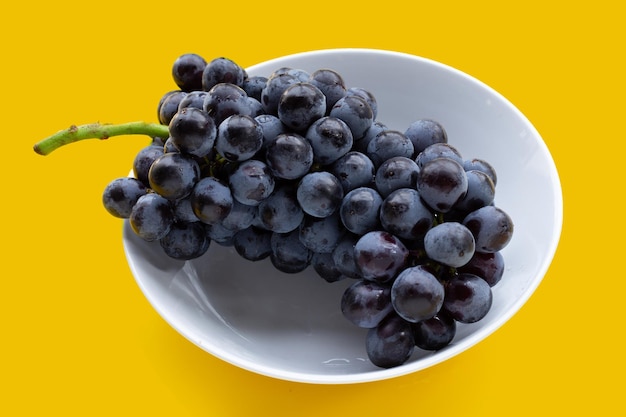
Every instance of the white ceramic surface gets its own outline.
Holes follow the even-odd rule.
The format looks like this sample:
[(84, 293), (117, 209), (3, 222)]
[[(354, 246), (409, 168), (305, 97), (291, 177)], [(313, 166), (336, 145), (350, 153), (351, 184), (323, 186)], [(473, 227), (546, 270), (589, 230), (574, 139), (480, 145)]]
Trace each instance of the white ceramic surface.
[(428, 117), (440, 121), (448, 131), (449, 140), (466, 158), (477, 157), (489, 161), (498, 173), (496, 204), (510, 214), (515, 224), (515, 236), (503, 252), (507, 267), (503, 279), (494, 289), (494, 302), (490, 313), (478, 323), (460, 326), (451, 345), (435, 353), (417, 350), (404, 366), (382, 370), (370, 363), (365, 352), (365, 330), (357, 328), (342, 317), (339, 306), (341, 294), (352, 279), (328, 284), (310, 270), (294, 276), (277, 272), (268, 261), (250, 262), (242, 259), (232, 250), (213, 243), (206, 256), (188, 263), (166, 259), (157, 244), (144, 242), (135, 236), (126, 222), (122, 240), (131, 270), (145, 296), (160, 315), (187, 339), (209, 353), (244, 369), (283, 380), (332, 384), (365, 382), (386, 379), (424, 369), (465, 351), (495, 331), (519, 310), (539, 285), (551, 262), (557, 247), (562, 227), (562, 193), (556, 167), (544, 142), (531, 123), (508, 101), (488, 86), (457, 70), (427, 59), (388, 51), (357, 49), (340, 49), (309, 52), (276, 59), (248, 68), (249, 75), (268, 75), (275, 69), (285, 66), (313, 71), (319, 68), (331, 68), (341, 73), (349, 87), (363, 87), (375, 94), (379, 107), (379, 120), (388, 126), (402, 131), (414, 120)]

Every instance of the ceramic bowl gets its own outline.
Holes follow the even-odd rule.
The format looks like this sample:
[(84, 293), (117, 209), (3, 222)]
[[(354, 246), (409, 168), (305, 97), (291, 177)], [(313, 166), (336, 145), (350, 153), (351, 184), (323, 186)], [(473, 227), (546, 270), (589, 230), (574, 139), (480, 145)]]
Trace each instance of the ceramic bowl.
[(349, 87), (361, 87), (373, 92), (378, 102), (378, 120), (392, 128), (404, 131), (412, 121), (422, 118), (436, 119), (446, 128), (449, 142), (467, 158), (486, 159), (498, 172), (496, 204), (507, 212), (515, 222), (515, 235), (503, 252), (506, 268), (503, 278), (493, 289), (493, 305), (487, 316), (476, 323), (459, 325), (455, 339), (444, 349), (433, 353), (417, 349), (404, 365), (389, 369), (378, 368), (369, 361), (365, 349), (365, 329), (358, 328), (344, 318), (340, 310), (340, 298), (351, 279), (328, 284), (311, 269), (295, 275), (278, 272), (269, 261), (250, 262), (239, 257), (233, 249), (213, 243), (205, 256), (189, 262), (174, 261), (164, 256), (158, 244), (145, 242), (135, 236), (126, 222), (124, 229), (123, 242), (131, 271), (147, 299), (164, 320), (192, 343), (216, 357), (249, 371), (280, 379), (307, 383), (334, 384), (358, 383), (387, 379), (419, 371), (444, 361), (470, 348), (497, 330), (523, 306), (541, 282), (550, 265), (558, 244), (562, 225), (562, 192), (555, 164), (544, 141), (528, 119), (508, 100), (488, 86), (463, 72), (431, 60), (396, 52), (366, 49), (338, 49), (314, 51), (282, 57), (247, 68), (248, 74), (266, 76), (279, 67), (299, 68), (311, 72), (322, 67), (339, 71)]

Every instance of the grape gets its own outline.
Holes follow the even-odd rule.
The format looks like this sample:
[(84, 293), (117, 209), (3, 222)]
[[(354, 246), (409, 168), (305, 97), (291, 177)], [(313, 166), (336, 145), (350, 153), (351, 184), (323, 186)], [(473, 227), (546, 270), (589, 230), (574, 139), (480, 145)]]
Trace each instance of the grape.
[(479, 252), (475, 252), (473, 256), (468, 263), (458, 269), (458, 271), (468, 273), (479, 276), (483, 279), (492, 287), (496, 285), (501, 279), (504, 273), (504, 258), (501, 252), (493, 252), (489, 253)]
[(314, 71), (309, 78), (309, 82), (317, 87), (323, 93), (326, 98), (327, 108), (331, 108), (337, 101), (346, 95), (346, 85), (341, 75), (337, 72), (331, 69), (324, 68)]
[(204, 91), (189, 91), (180, 101), (178, 107), (177, 112), (179, 112), (183, 109), (188, 108), (192, 108), (203, 109), (204, 105), (204, 101), (206, 97), (207, 93)]
[(378, 106), (376, 98), (372, 92), (366, 89), (359, 87), (352, 87), (348, 88), (345, 95), (355, 95), (360, 97), (364, 99), (370, 107), (372, 111), (373, 115), (373, 119), (377, 119)]
[(414, 151), (413, 143), (401, 132), (387, 129), (379, 132), (368, 144), (366, 153), (377, 167), (387, 160), (394, 157), (401, 157), (412, 158)]
[(163, 145), (154, 145), (150, 144), (138, 152), (133, 161), (133, 174), (145, 187), (150, 187), (150, 183), (148, 180), (148, 173), (153, 162), (164, 153), (163, 150)]
[(348, 192), (341, 203), (340, 212), (341, 220), (345, 228), (351, 232), (360, 235), (380, 228), (379, 217), (380, 209), (383, 199), (376, 190), (368, 187), (360, 187)]
[(490, 253), (499, 251), (508, 245), (512, 237), (514, 229), (514, 225), (509, 215), (500, 208), (493, 206), (487, 206), (476, 210), (467, 215), (462, 223), (470, 230), (474, 237), (476, 242), (476, 251)]
[(206, 65), (203, 71), (201, 81), (203, 90), (208, 91), (216, 85), (222, 83), (235, 85), (241, 87), (243, 84), (246, 73), (241, 67), (233, 61), (224, 57), (220, 57), (212, 60)]
[(221, 223), (217, 223), (209, 224), (205, 224), (206, 233), (210, 240), (220, 245), (220, 246), (229, 247), (234, 245), (234, 238), (237, 232), (237, 231), (226, 227)]
[(190, 156), (179, 153), (165, 153), (154, 161), (148, 173), (148, 177), (150, 188), (162, 196), (171, 200), (181, 199), (189, 195), (198, 180), (200, 176), (200, 168), (197, 162)]
[(310, 83), (295, 83), (287, 88), (280, 97), (277, 109), (277, 114), (282, 123), (295, 131), (301, 132), (305, 132), (314, 121), (322, 117), (326, 114), (326, 99), (323, 93), (317, 87)]
[(252, 225), (258, 212), (257, 207), (243, 204), (234, 199), (233, 200), (233, 205), (227, 216), (221, 221), (221, 225), (226, 228), (235, 231), (246, 229)]
[(333, 260), (336, 267), (342, 274), (350, 278), (360, 278), (360, 272), (356, 264), (355, 255), (355, 245), (358, 239), (357, 236), (346, 232), (340, 240), (332, 253)]
[(133, 230), (138, 236), (147, 241), (156, 241), (162, 238), (169, 232), (174, 220), (174, 215), (170, 201), (163, 197), (155, 193), (147, 193), (139, 198), (133, 207), (129, 218), (129, 222)]
[(346, 278), (337, 268), (335, 264), (333, 259), (332, 252), (313, 252), (310, 264), (318, 275), (326, 281), (330, 283), (339, 281)]
[(229, 188), (216, 178), (210, 177), (205, 177), (198, 181), (191, 192), (191, 204), (194, 212), (201, 221), (208, 224), (214, 224), (222, 221), (230, 212), (233, 206), (233, 201), (232, 194)]
[(302, 244), (313, 252), (322, 253), (331, 253), (336, 247), (345, 233), (344, 229), (340, 227), (340, 220), (338, 215), (332, 215), (323, 218), (319, 218), (311, 216), (305, 216), (300, 226), (299, 233), (300, 240)]
[(338, 118), (342, 120), (350, 127), (354, 141), (363, 137), (368, 128), (372, 125), (374, 118), (372, 110), (368, 103), (362, 98), (356, 95), (347, 95), (336, 102), (331, 108), (329, 115), (330, 116)]
[(394, 310), (399, 316), (408, 321), (414, 323), (434, 317), (439, 311), (443, 304), (445, 292), (444, 287), (434, 275), (422, 266), (415, 266), (403, 270), (394, 281), (391, 288), (391, 300)]
[(307, 130), (305, 134), (306, 139), (310, 142), (314, 152), (314, 161), (324, 165), (332, 164), (352, 149), (353, 141), (353, 137), (350, 129), (347, 124), (340, 119), (332, 117), (321, 117), (313, 122)]
[(416, 156), (415, 160), (419, 168), (421, 168), (428, 162), (434, 159), (441, 158), (448, 158), (453, 160), (457, 162), (462, 166), (464, 165), (464, 161), (459, 151), (454, 147), (448, 143), (434, 143), (426, 148)]
[(313, 164), (313, 151), (309, 142), (302, 136), (296, 133), (285, 133), (277, 136), (266, 145), (266, 161), (273, 175), (278, 178), (287, 179), (299, 179), (307, 173)]
[(371, 160), (363, 153), (355, 151), (350, 151), (335, 161), (328, 170), (335, 175), (341, 184), (345, 194), (356, 188), (366, 186), (372, 186), (375, 173), (375, 169)]
[(386, 282), (395, 277), (397, 273), (405, 267), (408, 255), (408, 251), (404, 244), (396, 237), (387, 232), (381, 231), (372, 231), (365, 234), (356, 242), (354, 250), (355, 254), (355, 262), (363, 278), (379, 282)]
[(219, 125), (215, 145), (217, 152), (226, 159), (230, 161), (243, 161), (252, 158), (261, 148), (263, 144), (263, 130), (256, 120), (252, 116), (236, 114), (228, 117)]
[(204, 110), (193, 107), (184, 108), (176, 113), (171, 120), (169, 125), (170, 137), (171, 143), (181, 152), (190, 154), (199, 157), (203, 157), (209, 154), (213, 147), (216, 137), (216, 126), (214, 120)]
[(353, 150), (361, 152), (367, 155), (367, 148), (370, 142), (380, 133), (389, 129), (385, 124), (377, 120), (375, 120), (365, 132), (364, 136), (360, 138), (354, 140)]
[(258, 261), (267, 258), (271, 252), (271, 246), (270, 244), (272, 233), (273, 232), (252, 226), (235, 233), (233, 240), (233, 245), (238, 254), (245, 259), (252, 261)]
[(433, 227), (427, 232), (424, 238), (424, 248), (428, 256), (432, 259), (445, 265), (452, 267), (460, 267), (468, 263), (474, 254), (475, 250), (475, 243), (474, 238), (470, 230), (462, 224), (457, 222), (444, 222)]
[(283, 183), (281, 186), (275, 188), (274, 192), (260, 203), (258, 207), (258, 218), (262, 226), (266, 229), (280, 233), (286, 233), (295, 230), (300, 224), (304, 218), (304, 213), (297, 200), (295, 187)]
[(302, 178), (297, 188), (297, 199), (303, 211), (308, 215), (321, 218), (329, 216), (337, 211), (342, 202), (343, 196), (343, 189), (338, 179), (332, 174), (326, 171), (308, 173)]
[(417, 175), (417, 189), (423, 199), (429, 207), (436, 211), (443, 213), (450, 211), (455, 204), (464, 197), (467, 192), (468, 182), (466, 173), (461, 165), (453, 159), (440, 157), (429, 161), (423, 165)]
[(207, 235), (204, 225), (200, 222), (187, 222), (183, 223), (174, 223), (167, 234), (161, 238), (159, 242), (166, 255), (174, 259), (183, 260), (188, 260), (197, 258), (204, 254), (208, 249), (211, 242)]
[(266, 114), (277, 116), (277, 113), (279, 102), (284, 91), (291, 85), (302, 81), (297, 78), (297, 77), (286, 72), (278, 72), (278, 71), (270, 75), (261, 93), (261, 103)]
[(491, 307), (493, 298), (491, 288), (487, 282), (479, 277), (468, 273), (461, 273), (452, 279), (446, 282), (443, 309), (453, 318), (457, 321), (463, 323), (473, 323), (482, 319), (489, 311)]
[(432, 318), (412, 324), (412, 329), (416, 346), (422, 349), (432, 351), (439, 350), (450, 344), (456, 334), (456, 321), (444, 312), (440, 312)]
[(407, 138), (408, 136), (414, 147), (414, 157), (415, 157), (428, 147), (436, 143), (448, 143), (447, 133), (442, 125), (437, 121), (430, 119), (421, 119), (415, 121), (410, 124), (404, 133)]
[(275, 181), (267, 165), (263, 161), (251, 159), (243, 162), (233, 171), (229, 178), (229, 185), (234, 199), (246, 205), (257, 206), (274, 191)]
[(308, 71), (300, 68), (283, 67), (276, 70), (273, 74), (276, 75), (280, 75), (284, 74), (292, 76), (300, 82), (309, 82), (311, 75)]
[(111, 215), (120, 218), (129, 218), (133, 207), (137, 202), (139, 198), (147, 193), (146, 186), (140, 181), (134, 178), (128, 177), (124, 177), (113, 180), (105, 188), (102, 197), (102, 201), (105, 208)]
[(252, 76), (244, 79), (242, 86), (243, 89), (249, 97), (256, 99), (260, 102), (261, 100), (261, 93), (267, 82), (267, 77), (261, 76)]
[(497, 175), (495, 170), (493, 166), (486, 161), (478, 158), (466, 160), (463, 162), (463, 166), (466, 171), (470, 171), (474, 170), (483, 172), (489, 176), (495, 186), (497, 183)]
[(271, 252), (270, 259), (275, 268), (282, 272), (293, 274), (305, 270), (310, 263), (312, 256), (312, 252), (301, 243), (298, 230), (286, 233), (273, 233), (270, 240)]
[(248, 97), (243, 89), (237, 85), (225, 83), (219, 83), (212, 87), (208, 92), (205, 98), (203, 109), (213, 118), (217, 127), (228, 117), (236, 114), (241, 115), (252, 115), (252, 109), (248, 100)]
[(418, 192), (414, 189), (410, 188), (400, 188), (390, 193), (382, 202), (380, 212), (380, 223), (385, 230), (402, 239), (415, 240), (422, 238), (431, 227), (434, 221), (434, 216), (430, 210), (423, 204)]
[(182, 91), (189, 91), (200, 90), (202, 87), (202, 80), (203, 72), (207, 64), (204, 58), (199, 55), (191, 53), (180, 55), (175, 61), (172, 68), (172, 75), (175, 82)]
[(495, 186), (489, 176), (484, 172), (476, 170), (465, 171), (468, 183), (467, 192), (465, 196), (459, 201), (455, 205), (454, 209), (466, 212), (470, 212), (482, 207), (490, 205), (493, 203), (495, 196)]
[(377, 168), (375, 176), (375, 185), (381, 196), (386, 197), (396, 190), (402, 188), (416, 188), (417, 184), (419, 169), (416, 163), (412, 160), (406, 157), (400, 156), (396, 156), (385, 161)]
[(277, 116), (272, 115), (268, 114), (261, 114), (263, 115), (256, 116), (255, 119), (260, 126), (263, 132), (263, 142), (262, 149), (264, 150), (267, 144), (277, 136), (282, 133), (287, 133), (287, 128), (280, 120)]
[(368, 357), (373, 364), (382, 368), (391, 368), (401, 365), (406, 362), (413, 352), (415, 345), (414, 338), (410, 323), (396, 315), (391, 314), (381, 321), (377, 327), (368, 330), (366, 337), (366, 350)]
[(184, 198), (174, 201), (174, 208), (173, 206), (174, 214), (174, 218), (175, 222), (180, 223), (191, 222), (195, 222), (199, 221), (198, 217), (194, 214), (190, 198), (189, 196)]
[(180, 90), (177, 90), (168, 92), (164, 95), (159, 103), (157, 110), (158, 119), (160, 123), (164, 125), (168, 125), (173, 117), (178, 111), (179, 104), (183, 100), (187, 93)]
[(365, 280), (358, 280), (346, 289), (342, 296), (340, 305), (343, 316), (356, 326), (364, 328), (375, 328), (387, 315), (393, 311), (393, 307), (391, 303), (391, 288), (387, 285)]

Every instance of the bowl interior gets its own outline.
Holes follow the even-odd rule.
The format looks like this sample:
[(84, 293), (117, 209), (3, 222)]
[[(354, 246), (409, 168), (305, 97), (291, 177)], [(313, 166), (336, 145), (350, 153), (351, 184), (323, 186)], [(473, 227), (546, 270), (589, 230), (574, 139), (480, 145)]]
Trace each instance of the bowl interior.
[(233, 250), (213, 243), (206, 256), (189, 262), (174, 261), (164, 257), (158, 244), (144, 242), (135, 236), (126, 222), (124, 227), (123, 240), (130, 268), (144, 294), (160, 315), (183, 336), (211, 354), (250, 371), (286, 380), (315, 383), (352, 383), (385, 379), (426, 368), (464, 351), (492, 333), (518, 311), (540, 283), (554, 255), (560, 235), (562, 220), (562, 195), (556, 167), (541, 137), (528, 120), (508, 101), (486, 85), (455, 69), (426, 59), (394, 52), (357, 49), (342, 49), (303, 53), (276, 59), (248, 68), (248, 74), (268, 76), (275, 69), (286, 66), (311, 71), (321, 68), (330, 68), (340, 72), (349, 87), (362, 87), (372, 91), (378, 102), (378, 120), (392, 128), (404, 131), (411, 121), (428, 117), (440, 121), (448, 131), (449, 142), (467, 158), (482, 158), (491, 163), (497, 172), (496, 204), (509, 213), (515, 224), (515, 235), (503, 252), (507, 268), (502, 281), (495, 286), (493, 307), (485, 319), (470, 325), (460, 325), (452, 345), (434, 353), (417, 350), (405, 365), (391, 369), (380, 369), (370, 363), (365, 352), (365, 330), (357, 328), (342, 317), (339, 306), (341, 295), (352, 279), (328, 284), (311, 271), (293, 275), (279, 273), (268, 261), (250, 262), (242, 259)]

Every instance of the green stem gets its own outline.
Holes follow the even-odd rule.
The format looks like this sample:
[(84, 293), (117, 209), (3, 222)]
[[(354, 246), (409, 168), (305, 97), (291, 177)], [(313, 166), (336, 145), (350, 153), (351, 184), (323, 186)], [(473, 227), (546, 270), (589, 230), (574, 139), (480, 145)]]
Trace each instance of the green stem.
[(169, 135), (168, 126), (154, 123), (148, 123), (139, 121), (121, 124), (104, 124), (96, 123), (77, 126), (73, 125), (66, 129), (58, 132), (40, 141), (34, 145), (34, 151), (41, 155), (47, 155), (59, 148), (68, 144), (87, 139), (98, 139), (103, 140), (114, 136), (127, 135), (145, 135), (153, 137), (160, 137), (166, 139)]

